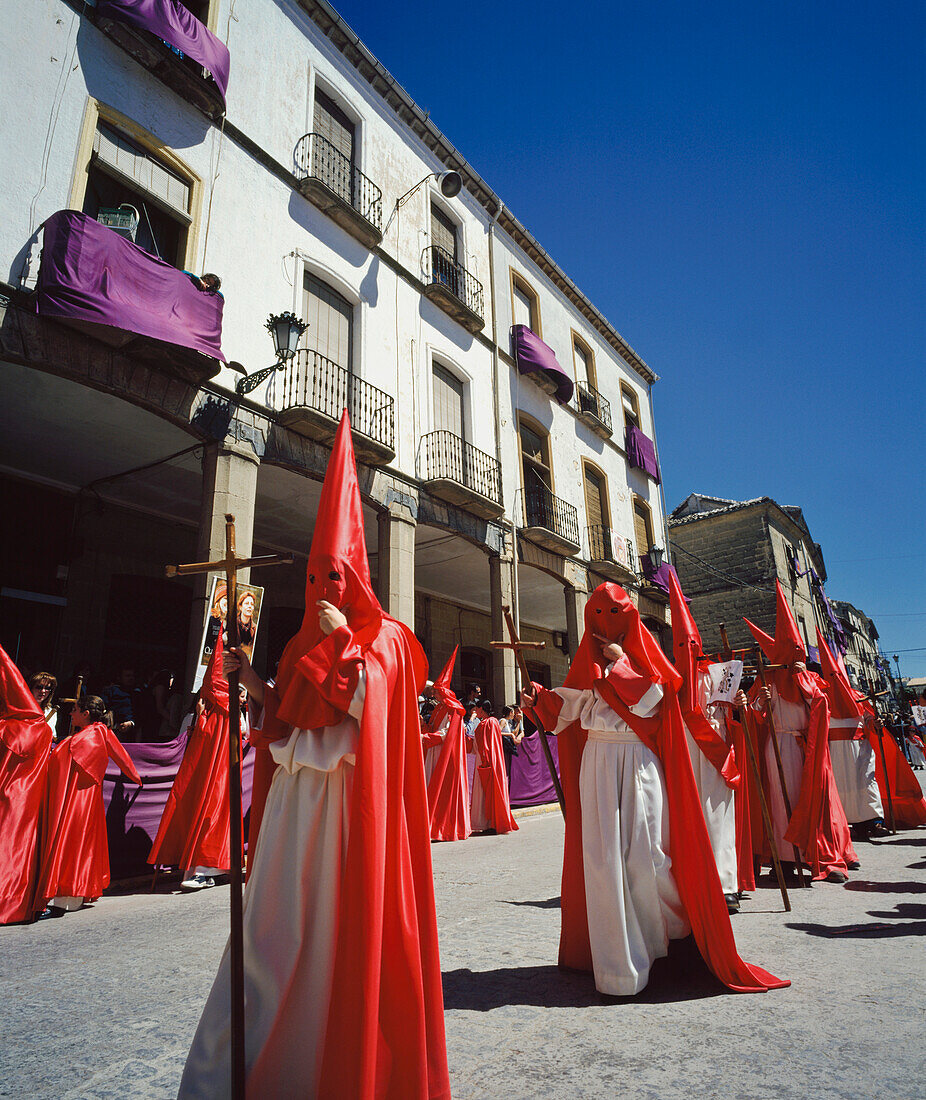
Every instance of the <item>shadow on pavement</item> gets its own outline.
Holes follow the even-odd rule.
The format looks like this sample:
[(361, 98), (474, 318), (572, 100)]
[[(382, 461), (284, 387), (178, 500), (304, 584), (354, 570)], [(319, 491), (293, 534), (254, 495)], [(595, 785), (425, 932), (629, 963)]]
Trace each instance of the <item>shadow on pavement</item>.
[(554, 965), (501, 968), (482, 972), (463, 969), (443, 972), (444, 1008), (486, 1012), (509, 1005), (527, 1005), (558, 1008), (581, 1008), (612, 1004), (657, 1004), (702, 999), (724, 994), (724, 988), (703, 963), (693, 939), (670, 943), (668, 958), (657, 960), (651, 970), (649, 985), (635, 997), (611, 997), (600, 994), (595, 988), (592, 974), (560, 970)]
[(926, 920), (899, 924), (874, 923), (843, 926), (830, 926), (814, 924), (787, 923), (786, 927), (812, 935), (824, 938), (832, 938), (845, 937), (874, 939), (926, 935)]
[(559, 909), (561, 906), (561, 899), (558, 897), (537, 901), (507, 901), (502, 903), (512, 905), (533, 907), (541, 909)]
[(926, 837), (920, 836), (916, 837), (899, 837), (891, 840), (871, 841), (873, 847), (878, 847), (886, 845), (926, 846)]
[(926, 905), (917, 903), (899, 903), (895, 905), (895, 912), (873, 911), (869, 911), (869, 915), (876, 917), (899, 918), (926, 918)]
[(859, 881), (851, 881), (845, 884), (844, 889), (857, 892), (876, 892), (904, 894), (926, 893), (926, 883), (910, 882), (876, 882), (861, 880)]

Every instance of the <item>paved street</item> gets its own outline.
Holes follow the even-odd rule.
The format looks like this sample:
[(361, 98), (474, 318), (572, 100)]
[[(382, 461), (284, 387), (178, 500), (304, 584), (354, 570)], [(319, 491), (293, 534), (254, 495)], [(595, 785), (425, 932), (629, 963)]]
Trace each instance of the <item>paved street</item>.
[[(782, 914), (779, 893), (766, 885), (748, 900), (733, 923), (742, 956), (794, 981), (791, 989), (760, 995), (727, 995), (684, 942), (675, 946), (641, 997), (625, 1001), (600, 998), (588, 976), (561, 974), (555, 967), (563, 819), (555, 813), (523, 818), (519, 834), (433, 846), (442, 954), (451, 1078), (455, 1100), (614, 1097), (668, 1100), (692, 1097), (759, 1100), (813, 1095), (816, 1100), (912, 1100), (926, 1096), (923, 1080), (926, 901), (926, 828), (860, 847), (861, 869), (847, 888), (823, 884), (793, 895), (793, 913)], [(79, 1100), (171, 1097), (226, 935), (228, 888), (217, 888), (199, 895), (164, 893), (109, 897), (81, 913), (29, 927), (0, 928), (0, 1096)]]

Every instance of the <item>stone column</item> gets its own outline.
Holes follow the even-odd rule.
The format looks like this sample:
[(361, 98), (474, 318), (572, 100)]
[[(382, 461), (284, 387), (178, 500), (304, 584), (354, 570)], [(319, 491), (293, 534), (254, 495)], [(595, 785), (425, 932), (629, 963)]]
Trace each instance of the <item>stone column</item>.
[(570, 659), (575, 656), (584, 631), (584, 613), (589, 594), (585, 591), (571, 586), (566, 586), (564, 590), (567, 628), (567, 642)]
[(415, 540), (416, 518), (404, 503), (393, 501), (378, 516), (378, 593), (381, 604), (388, 613), (414, 630), (415, 622)]
[[(251, 444), (229, 440), (207, 444), (203, 461), (202, 497), (196, 561), (215, 560), (225, 554), (225, 514), (229, 513), (235, 516), (236, 548), (238, 557), (251, 556), (256, 498), (257, 477), (260, 461)], [(212, 579), (217, 574), (196, 574), (194, 578), (194, 595), (192, 606), (185, 685), (189, 689), (193, 682)], [(248, 583), (250, 570), (241, 570), (238, 575), (239, 582)]]
[[(506, 606), (513, 610), (513, 572), (514, 564), (510, 558), (493, 555), (489, 557), (492, 640), (509, 640), (502, 608)], [(503, 706), (514, 702), (517, 696), (518, 677), (514, 650), (493, 649), (492, 664), (492, 682), (493, 700), (497, 714)]]

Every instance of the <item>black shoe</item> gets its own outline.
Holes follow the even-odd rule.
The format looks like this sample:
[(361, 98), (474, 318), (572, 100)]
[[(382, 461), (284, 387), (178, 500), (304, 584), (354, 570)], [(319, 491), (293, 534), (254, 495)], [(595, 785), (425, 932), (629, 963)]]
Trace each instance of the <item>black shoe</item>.
[(836, 870), (831, 870), (825, 877), (825, 881), (838, 884), (845, 884), (848, 880), (848, 876), (843, 872)]
[(729, 915), (740, 912), (740, 903), (737, 894), (732, 893), (724, 895)]
[(67, 909), (49, 905), (38, 915), (37, 920), (44, 920), (63, 917), (67, 914)]
[(859, 870), (861, 865), (859, 860), (855, 860), (853, 861), (847, 861), (847, 869), (852, 871)]

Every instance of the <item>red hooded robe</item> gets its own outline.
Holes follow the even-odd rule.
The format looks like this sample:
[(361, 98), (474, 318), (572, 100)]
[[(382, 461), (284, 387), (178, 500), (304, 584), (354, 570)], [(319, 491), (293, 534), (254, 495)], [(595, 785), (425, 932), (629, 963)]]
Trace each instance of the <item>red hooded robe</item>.
[(439, 701), (428, 720), (428, 730), (432, 733), (442, 729), (449, 716), (449, 721), (428, 787), (428, 800), (430, 812), (430, 835), (432, 840), (443, 841), (466, 839), (471, 834), (471, 827), (465, 739), (463, 720), (465, 709), (450, 689), (450, 682), (458, 650), (457, 646), (432, 688)]
[(0, 646), (0, 925), (30, 920), (44, 905), (35, 898), (49, 753), (52, 742), (52, 731), (20, 672), (6, 652)]
[[(852, 846), (848, 823), (837, 791), (829, 750), (829, 708), (823, 679), (810, 671), (796, 672), (787, 667), (770, 671), (765, 677), (784, 700), (804, 703), (809, 712), (802, 776), (797, 802), (793, 805), (785, 839), (797, 846), (810, 867), (813, 879), (824, 879), (832, 871), (847, 873), (847, 863), (858, 861)], [(748, 620), (744, 619), (771, 664), (789, 665), (806, 660), (806, 650), (780, 583), (776, 580), (777, 599), (776, 632), (774, 640)], [(765, 741), (769, 734), (766, 714), (759, 714), (757, 723), (764, 728)], [(752, 691), (757, 691), (758, 679)]]
[(230, 822), (228, 759), (229, 717), (228, 683), (222, 675), (222, 635), (220, 630), (200, 693), (204, 708), (193, 726), (181, 764), (170, 792), (148, 860), (153, 865), (177, 866), (185, 870), (199, 866), (229, 870)]
[[(791, 984), (743, 961), (738, 954), (691, 766), (678, 697), (681, 679), (644, 626), (628, 594), (616, 584), (604, 583), (595, 590), (585, 608), (585, 631), (564, 687), (596, 691), (662, 762), (669, 811), (672, 872), (699, 950), (710, 969), (729, 988), (738, 992), (759, 992)], [(563, 968), (592, 970), (585, 891), (579, 773), (588, 733), (576, 721), (559, 734), (559, 756), (566, 811), (566, 828), (561, 905), (562, 920), (559, 961)], [(596, 634), (614, 640), (623, 634), (622, 648), (639, 674), (663, 686), (664, 696), (658, 716), (643, 719), (632, 713), (605, 677), (608, 663)], [(539, 718), (545, 728), (555, 728), (556, 715), (537, 708)]]
[[(418, 696), (427, 676), (427, 660), (412, 630), (383, 612), (371, 585), (350, 427), (346, 410), (339, 425), (322, 492), (307, 566), (306, 611), (302, 626), (283, 652), (274, 687), (266, 689), (264, 728), (252, 732), (251, 743), (262, 747), (287, 736), (292, 727), (309, 730), (334, 725), (346, 716), (364, 667), (366, 686), (354, 771), (347, 853), (341, 888), (333, 980), (318, 1097), (396, 1100), (412, 1097), (450, 1098), (442, 992), (429, 837), (429, 818), (420, 739)], [(326, 599), (345, 613), (348, 623), (325, 637), (319, 626), (317, 601)], [(257, 801), (262, 809), (273, 770), (272, 765), (255, 772), (255, 784), (267, 782)]]
[(142, 781), (132, 760), (112, 730), (102, 722), (95, 722), (73, 733), (55, 746), (49, 767), (47, 805), (47, 822), (37, 897), (45, 902), (56, 896), (98, 898), (110, 882), (108, 843), (102, 787), (108, 760), (112, 760), (128, 778), (141, 787)]
[(485, 815), (490, 827), (500, 834), (518, 830), (518, 825), (511, 813), (500, 724), (493, 716), (480, 721), (473, 734), (479, 761), (476, 770), (476, 775), (482, 784), (485, 801)]

